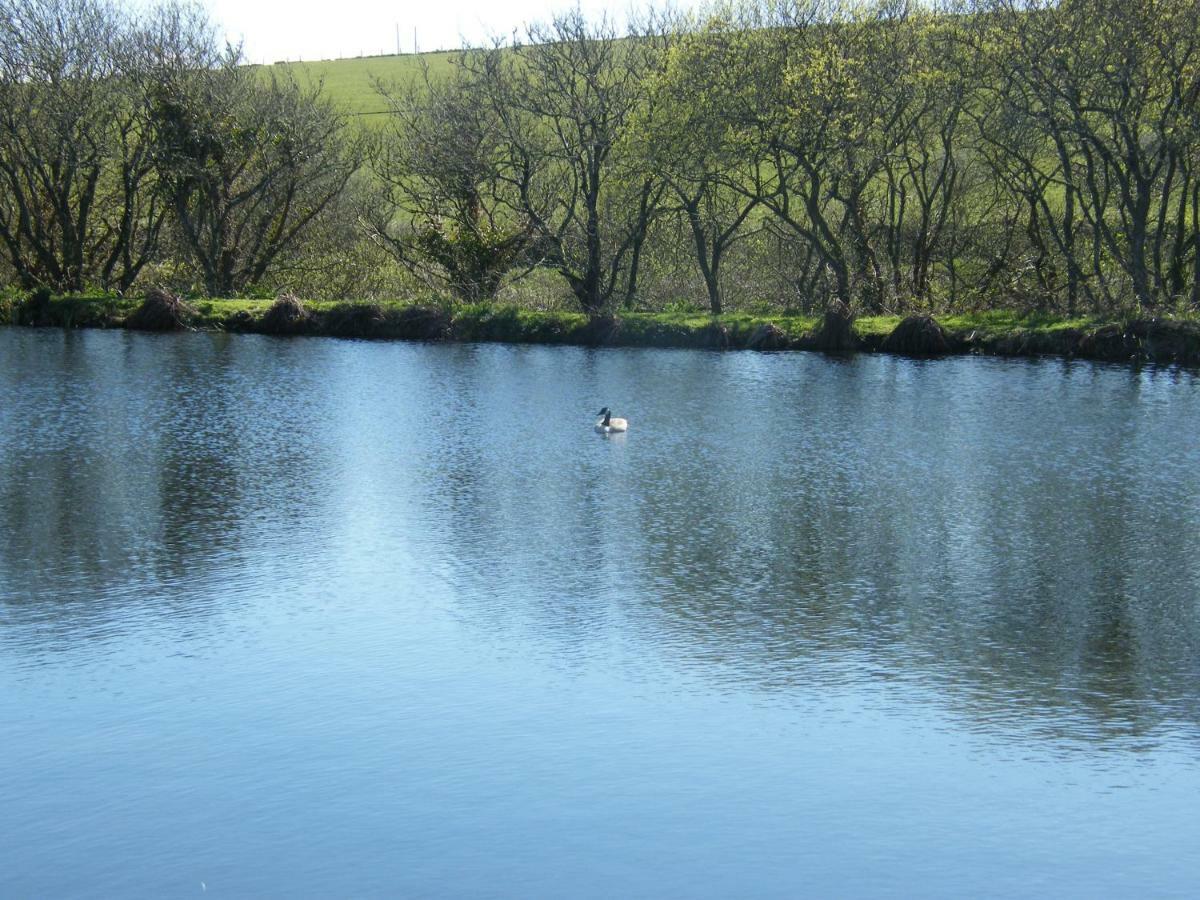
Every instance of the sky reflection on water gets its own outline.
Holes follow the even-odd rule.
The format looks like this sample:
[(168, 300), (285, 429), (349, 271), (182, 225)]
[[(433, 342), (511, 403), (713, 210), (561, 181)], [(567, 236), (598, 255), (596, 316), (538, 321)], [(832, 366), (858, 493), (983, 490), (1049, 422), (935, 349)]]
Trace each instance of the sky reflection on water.
[[(0, 895), (192, 892), (199, 883), (227, 893), (530, 894), (1055, 893), (1185, 895), (1200, 870), (1192, 803), (1200, 788), (1200, 383), (1192, 373), (1054, 361), (827, 359), (814, 355), (392, 344), (201, 335), (0, 330), (0, 716), (7, 752), (0, 788), (17, 829), (0, 877)], [(603, 404), (632, 419), (629, 435), (613, 440), (592, 433), (591, 414)]]

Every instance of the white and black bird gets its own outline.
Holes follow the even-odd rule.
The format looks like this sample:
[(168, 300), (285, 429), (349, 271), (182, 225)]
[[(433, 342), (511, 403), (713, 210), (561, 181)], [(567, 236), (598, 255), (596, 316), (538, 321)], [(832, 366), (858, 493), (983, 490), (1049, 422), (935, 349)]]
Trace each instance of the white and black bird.
[(628, 423), (626, 419), (613, 417), (611, 411), (608, 407), (603, 407), (597, 415), (601, 417), (595, 425), (595, 431), (604, 434), (624, 432), (628, 431)]

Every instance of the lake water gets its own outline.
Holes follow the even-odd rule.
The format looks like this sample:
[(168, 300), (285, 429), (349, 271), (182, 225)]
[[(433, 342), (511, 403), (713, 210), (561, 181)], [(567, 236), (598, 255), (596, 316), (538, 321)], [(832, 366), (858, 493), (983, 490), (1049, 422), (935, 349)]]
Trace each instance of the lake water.
[[(310, 339), (0, 329), (0, 896), (1009, 896), (1195, 896), (1200, 867), (1200, 377), (1180, 371), (963, 358), (924, 362), (889, 357), (379, 343)], [(595, 435), (592, 414), (606, 404), (632, 422), (626, 436)]]

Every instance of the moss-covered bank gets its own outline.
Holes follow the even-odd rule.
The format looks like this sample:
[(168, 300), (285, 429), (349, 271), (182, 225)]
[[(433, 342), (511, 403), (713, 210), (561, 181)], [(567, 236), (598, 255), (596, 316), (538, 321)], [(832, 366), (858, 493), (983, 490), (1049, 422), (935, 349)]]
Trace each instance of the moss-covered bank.
[(972, 353), (1005, 356), (1056, 355), (1125, 362), (1138, 361), (1200, 365), (1200, 320), (1189, 318), (1066, 319), (998, 312), (932, 317), (865, 317), (854, 320), (849, 336), (816, 317), (737, 314), (714, 317), (698, 313), (629, 313), (613, 319), (590, 319), (578, 313), (534, 311), (510, 307), (469, 307), (453, 310), (397, 303), (303, 303), (287, 296), (278, 300), (203, 300), (184, 305), (182, 321), (145, 308), (152, 300), (81, 297), (48, 297), (43, 294), (21, 301), (0, 299), (0, 324), (64, 327), (133, 328), (146, 321), (165, 323), (156, 331), (174, 327), (235, 332), (437, 341), (496, 341), (520, 343), (768, 350), (852, 350), (927, 355)]

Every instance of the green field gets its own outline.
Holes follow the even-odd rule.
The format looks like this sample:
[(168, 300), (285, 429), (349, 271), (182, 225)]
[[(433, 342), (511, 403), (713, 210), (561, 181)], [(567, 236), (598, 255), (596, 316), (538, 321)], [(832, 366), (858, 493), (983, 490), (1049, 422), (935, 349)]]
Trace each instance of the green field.
[(308, 62), (282, 63), (261, 67), (265, 73), (273, 71), (289, 71), (303, 84), (323, 82), (325, 95), (340, 109), (354, 116), (367, 119), (387, 113), (387, 104), (375, 89), (376, 81), (401, 85), (412, 83), (421, 76), (422, 66), (429, 66), (432, 73), (447, 69), (454, 55), (451, 51), (377, 56)]

